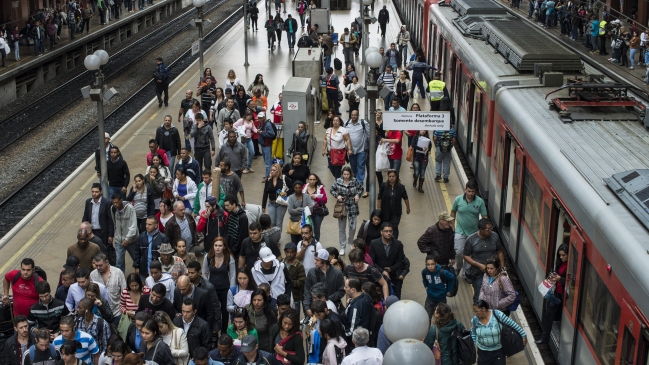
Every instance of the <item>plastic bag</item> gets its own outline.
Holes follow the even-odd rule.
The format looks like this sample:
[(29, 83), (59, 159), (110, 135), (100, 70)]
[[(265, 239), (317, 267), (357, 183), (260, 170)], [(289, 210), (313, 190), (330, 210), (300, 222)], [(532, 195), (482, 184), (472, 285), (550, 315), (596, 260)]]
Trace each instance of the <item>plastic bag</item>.
[(376, 171), (385, 171), (389, 169), (390, 167), (390, 163), (388, 158), (388, 154), (389, 144), (387, 143), (383, 143), (378, 146), (376, 153)]

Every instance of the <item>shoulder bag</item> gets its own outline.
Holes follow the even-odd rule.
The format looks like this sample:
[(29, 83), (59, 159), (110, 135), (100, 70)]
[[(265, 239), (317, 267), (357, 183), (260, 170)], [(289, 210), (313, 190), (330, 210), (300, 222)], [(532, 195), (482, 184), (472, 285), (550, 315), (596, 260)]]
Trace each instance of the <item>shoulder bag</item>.
[(329, 152), (332, 166), (344, 166), (346, 162), (347, 152), (347, 148), (336, 149), (332, 147), (332, 141), (333, 127), (329, 134), (329, 145), (330, 147)]
[[(293, 334), (288, 336), (281, 340), (278, 344), (279, 345), (283, 347), (293, 336), (298, 335), (301, 337), (303, 335), (299, 332), (297, 332)], [(276, 354), (276, 360), (281, 364), (287, 364), (285, 365), (291, 364), (291, 361), (282, 356), (278, 354)], [(284, 350), (287, 354), (296, 355), (296, 351), (292, 351)]]
[[(524, 350), (525, 346), (523, 343), (522, 337), (519, 332), (510, 326), (505, 324), (501, 321), (496, 313), (497, 310), (493, 310), (492, 314), (496, 319), (499, 323), (501, 327), (501, 334), (500, 334), (503, 353), (506, 357), (510, 357)], [(503, 312), (497, 311), (501, 313)]]
[(413, 162), (414, 158), (414, 148), (412, 145), (408, 148), (406, 156), (406, 161), (411, 162)]
[[(513, 303), (506, 307), (507, 310), (511, 312), (516, 311), (520, 303), (520, 297), (519, 293), (515, 290), (514, 290), (516, 297)], [(501, 279), (502, 275), (498, 275), (498, 282), (502, 297), (507, 297), (508, 293), (504, 291), (504, 288), (501, 282)]]
[[(292, 235), (301, 235), (301, 219), (297, 221), (293, 222), (295, 221), (290, 220), (290, 216), (289, 219), (287, 226), (286, 233)], [(304, 202), (304, 198), (303, 196), (303, 200), (301, 203), (301, 208)]]
[(435, 331), (435, 339), (434, 344), (431, 349), (433, 353), (435, 360), (435, 365), (442, 365), (441, 358), (441, 352), (440, 347), (438, 341), (438, 329), (436, 326)]
[(281, 190), (277, 195), (276, 204), (283, 206), (287, 206), (287, 202), (288, 196), (286, 193), (288, 190), (288, 188), (286, 184), (284, 175), (282, 175), (282, 178), (283, 186)]
[[(342, 202), (340, 202), (336, 201), (336, 203), (334, 207), (334, 210), (333, 217), (337, 219), (348, 216), (347, 215), (346, 208), (346, 200), (349, 196), (349, 193), (345, 196), (345, 197)], [(349, 188), (348, 187), (348, 192), (349, 192)]]

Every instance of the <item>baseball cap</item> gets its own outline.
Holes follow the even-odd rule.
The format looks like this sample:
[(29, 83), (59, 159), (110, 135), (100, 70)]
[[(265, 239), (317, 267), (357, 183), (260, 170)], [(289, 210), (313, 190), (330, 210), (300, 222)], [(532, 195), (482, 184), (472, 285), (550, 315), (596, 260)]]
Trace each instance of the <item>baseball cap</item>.
[(328, 260), (329, 258), (329, 252), (325, 249), (322, 248), (316, 251), (316, 258), (324, 260)]
[(385, 306), (389, 308), (390, 306), (400, 300), (399, 299), (399, 298), (394, 295), (390, 295), (385, 301)]
[(442, 220), (449, 221), (449, 222), (454, 220), (454, 218), (446, 211), (445, 211), (439, 214), (439, 220)]
[(109, 133), (105, 132), (105, 138), (108, 138), (110, 142), (111, 138), (111, 137)]
[(287, 242), (284, 248), (284, 250), (290, 249), (298, 251), (297, 250), (297, 246), (296, 244), (292, 242), (288, 242), (288, 244)]
[(205, 202), (211, 206), (215, 206), (217, 205), (217, 201), (215, 197), (211, 196), (210, 196), (208, 197), (207, 197)]
[(65, 265), (62, 266), (67, 270), (70, 269), (76, 269), (80, 264), (79, 258), (73, 255), (67, 258), (66, 261)]
[(266, 247), (264, 247), (260, 249), (259, 254), (260, 259), (264, 262), (269, 262), (275, 259), (276, 257), (272, 252), (270, 248)]
[(257, 116), (259, 118), (265, 118), (265, 116), (266, 116), (264, 112), (259, 112)]
[(242, 338), (241, 342), (241, 346), (240, 350), (243, 352), (250, 352), (254, 350), (257, 345), (257, 341), (255, 337), (252, 335), (247, 335)]

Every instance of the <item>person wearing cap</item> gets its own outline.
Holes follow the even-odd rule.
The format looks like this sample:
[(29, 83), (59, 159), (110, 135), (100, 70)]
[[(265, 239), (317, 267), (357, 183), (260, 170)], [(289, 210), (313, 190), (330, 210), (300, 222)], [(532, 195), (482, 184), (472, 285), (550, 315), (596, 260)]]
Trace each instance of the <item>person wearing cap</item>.
[(454, 238), (455, 234), (452, 223), (455, 219), (446, 211), (439, 213), (438, 222), (428, 228), (422, 236), (418, 239), (417, 244), (420, 251), (425, 254), (431, 254), (438, 258), (440, 265), (446, 269), (455, 265), (455, 257), (456, 253), (454, 243)]
[(210, 359), (221, 363), (224, 365), (234, 365), (243, 360), (243, 355), (240, 350), (240, 348), (234, 346), (234, 341), (232, 337), (226, 333), (222, 333), (218, 339), (217, 348), (216, 348), (209, 352)]
[(36, 291), (39, 297), (39, 301), (30, 307), (28, 317), (30, 329), (34, 334), (40, 329), (46, 329), (50, 331), (50, 341), (54, 339), (58, 334), (59, 330), (59, 324), (62, 317), (69, 315), (69, 311), (64, 302), (64, 301), (52, 297), (49, 283), (45, 281), (40, 281), (36, 286)]
[(310, 308), (313, 299), (311, 291), (313, 286), (317, 283), (325, 283), (327, 291), (327, 298), (333, 302), (337, 308), (342, 307), (341, 302), (342, 298), (345, 294), (345, 281), (342, 272), (330, 264), (329, 259), (329, 252), (325, 249), (321, 248), (316, 251), (314, 258), (315, 267), (308, 271), (304, 289), (303, 302), (305, 312), (309, 317), (313, 314)]
[(241, 340), (241, 346), (240, 350), (243, 356), (240, 357), (234, 365), (271, 365), (276, 364), (276, 362), (271, 354), (259, 349), (257, 340), (254, 336), (250, 335), (245, 335)]
[[(114, 146), (111, 142), (111, 137), (109, 133), (105, 132), (105, 134), (104, 139), (106, 148), (105, 157), (107, 161), (110, 159), (110, 149)], [(100, 176), (100, 151), (99, 147), (98, 147), (95, 152), (95, 171), (97, 172), (97, 176)]]
[(122, 314), (120, 307), (120, 297), (122, 292), (127, 286), (125, 277), (122, 271), (115, 267), (110, 265), (106, 254), (100, 253), (93, 256), (93, 265), (95, 268), (90, 274), (90, 279), (94, 282), (98, 282), (104, 284), (108, 293), (109, 301), (115, 321), (114, 324), (117, 325)]
[(262, 230), (260, 223), (256, 222), (251, 222), (248, 227), (248, 236), (243, 239), (239, 253), (238, 263), (238, 267), (242, 267), (244, 266), (250, 270), (252, 269), (260, 256), (261, 256), (260, 251), (262, 248), (269, 247), (273, 255), (276, 256), (281, 257), (281, 251), (277, 245), (271, 245), (267, 237), (263, 237)]
[(487, 260), (497, 255), (500, 263), (500, 270), (505, 274), (505, 250), (497, 233), (493, 231), (493, 225), (489, 219), (485, 217), (478, 220), (478, 231), (466, 238), (465, 245), (463, 251), (463, 258), (466, 263), (470, 265), (465, 274), (466, 279), (470, 281), (474, 289), (473, 302), (475, 303), (479, 298), (486, 267)]
[(216, 198), (212, 196), (208, 196), (205, 200), (205, 209), (200, 212), (198, 224), (196, 226), (196, 231), (204, 234), (204, 240), (207, 244), (204, 248), (208, 248), (216, 237), (221, 236), (226, 237), (228, 232), (227, 227), (228, 213), (217, 203)]
[(251, 270), (253, 278), (258, 286), (263, 283), (269, 284), (271, 288), (270, 293), (272, 297), (276, 299), (282, 293), (290, 295), (292, 290), (292, 282), (289, 271), (285, 264), (280, 262), (269, 247), (262, 247), (259, 251), (259, 260), (256, 261)]
[[(392, 343), (388, 338), (385, 332), (385, 328), (383, 324), (381, 324), (378, 335), (377, 340), (377, 348), (384, 354)], [(390, 295), (385, 301), (386, 311), (393, 304), (400, 300), (396, 296)]]
[(114, 254), (115, 250), (113, 245), (114, 227), (115, 222), (112, 218), (111, 209), (112, 205), (111, 200), (102, 196), (102, 188), (100, 183), (94, 183), (91, 187), (91, 197), (86, 200), (84, 208), (84, 212), (82, 218), (82, 222), (90, 222), (93, 234), (98, 236), (106, 246), (107, 250), (109, 250), (109, 256), (112, 252), (114, 262)]
[(309, 33), (304, 32), (297, 42), (297, 47), (300, 48), (304, 48), (313, 47), (312, 39), (311, 38), (308, 34)]
[[(205, 203), (208, 197), (212, 196), (212, 172), (209, 170), (205, 170), (201, 172), (202, 178), (202, 182), (198, 186), (193, 205), (192, 204), (194, 218), (201, 213), (205, 208)], [(219, 190), (219, 198), (218, 205), (222, 207), (225, 199), (225, 194), (222, 187)]]
[(287, 267), (292, 283), (292, 295), (294, 303), (294, 307), (300, 314), (301, 302), (304, 292), (304, 288), (306, 277), (306, 271), (301, 261), (297, 257), (297, 245), (291, 241), (285, 244), (284, 250), (285, 256), (282, 261)]
[(163, 91), (164, 93), (164, 101), (165, 107), (168, 107), (168, 88), (170, 81), (170, 75), (167, 67), (164, 63), (162, 57), (156, 57), (156, 70), (154, 73), (154, 77), (156, 84), (156, 92), (158, 100), (159, 108), (162, 107), (163, 101), (162, 96)]
[(156, 217), (147, 217), (145, 224), (146, 231), (139, 234), (136, 243), (136, 249), (134, 250), (133, 265), (136, 273), (145, 278), (149, 275), (149, 271), (150, 263), (155, 260), (159, 260), (160, 255), (159, 251), (162, 245), (162, 244), (169, 243), (169, 238), (158, 230), (158, 223)]
[(158, 251), (160, 255), (159, 261), (161, 262), (162, 266), (162, 271), (171, 275), (173, 280), (176, 282), (179, 276), (187, 274), (187, 269), (182, 259), (178, 257), (173, 255), (175, 251), (172, 247), (170, 243), (163, 243), (160, 247)]

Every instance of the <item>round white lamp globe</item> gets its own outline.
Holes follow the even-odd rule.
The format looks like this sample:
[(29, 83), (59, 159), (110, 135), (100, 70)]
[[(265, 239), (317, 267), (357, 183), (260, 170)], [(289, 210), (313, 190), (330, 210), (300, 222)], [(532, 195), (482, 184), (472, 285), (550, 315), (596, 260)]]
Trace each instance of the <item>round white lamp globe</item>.
[(382, 62), (383, 62), (383, 57), (377, 52), (373, 52), (369, 54), (366, 53), (365, 58), (365, 60), (367, 64), (370, 68), (378, 68), (380, 67)]
[(363, 0), (363, 5), (366, 6), (370, 6), (372, 4), (372, 0)]
[(433, 353), (429, 347), (420, 340), (410, 339), (403, 339), (392, 344), (387, 350), (383, 358), (383, 365), (394, 365), (417, 364), (435, 364), (435, 359)]
[(374, 52), (379, 53), (379, 49), (376, 47), (372, 46), (365, 48), (365, 54), (367, 55)]
[(98, 56), (94, 55), (88, 55), (84, 60), (84, 65), (87, 69), (92, 71), (97, 70), (100, 68), (101, 64), (101, 60)]
[(101, 64), (101, 65), (105, 65), (109, 60), (109, 56), (107, 52), (104, 50), (98, 50), (94, 52), (94, 55), (100, 58)]
[(197, 8), (203, 7), (205, 5), (206, 1), (207, 0), (193, 0), (193, 6)]
[(389, 307), (385, 314), (383, 322), (387, 338), (393, 343), (403, 339), (415, 339), (422, 341), (428, 332), (429, 328), (428, 316), (426, 311), (423, 306), (416, 302), (411, 300), (400, 300)]

